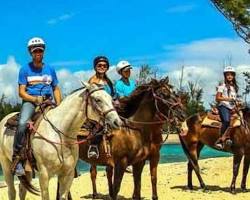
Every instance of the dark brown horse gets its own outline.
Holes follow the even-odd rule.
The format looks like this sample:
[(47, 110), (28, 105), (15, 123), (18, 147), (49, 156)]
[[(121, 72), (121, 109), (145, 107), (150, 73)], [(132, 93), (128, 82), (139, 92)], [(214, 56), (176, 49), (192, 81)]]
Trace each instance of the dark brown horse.
[[(200, 174), (198, 162), (199, 156), (202, 149), (205, 145), (216, 149), (214, 145), (219, 137), (219, 127), (213, 127), (203, 126), (201, 123), (207, 114), (197, 114), (192, 116), (186, 120), (188, 130), (186, 135), (180, 137), (181, 142), (184, 150), (189, 160), (188, 165), (188, 188), (193, 189), (192, 180), (192, 170), (194, 170), (198, 178), (201, 188), (206, 188), (202, 178)], [(243, 117), (244, 123), (237, 127), (230, 128), (228, 133), (234, 143), (231, 147), (227, 147), (223, 150), (233, 154), (233, 176), (230, 188), (232, 193), (235, 193), (235, 184), (238, 173), (241, 160), (244, 155), (243, 179), (242, 177), (241, 188), (244, 191), (246, 191), (246, 180), (248, 172), (250, 160), (250, 134), (248, 128), (250, 124), (250, 113), (247, 109), (243, 111)]]
[[(141, 199), (141, 174), (146, 160), (148, 159), (150, 163), (150, 167), (152, 187), (153, 199), (158, 199), (157, 190), (157, 167), (160, 156), (160, 150), (162, 143), (162, 128), (163, 124), (170, 121), (174, 124), (178, 122), (176, 117), (183, 119), (183, 112), (176, 96), (172, 91), (171, 87), (168, 83), (168, 78), (160, 81), (153, 81), (149, 84), (143, 85), (138, 87), (129, 98), (121, 100), (121, 106), (119, 112), (122, 118), (126, 118), (126, 125), (128, 126), (117, 131), (113, 131), (110, 141), (111, 153), (111, 157), (109, 157), (105, 154), (103, 141), (99, 146), (100, 155), (98, 159), (89, 159), (87, 156), (89, 145), (85, 143), (80, 145), (79, 154), (79, 158), (91, 164), (91, 169), (90, 169), (93, 188), (93, 197), (95, 198), (97, 194), (96, 189), (96, 165), (102, 165), (106, 166), (109, 189), (109, 193), (112, 199), (116, 199), (118, 194), (123, 176), (127, 166), (132, 165), (133, 169), (134, 185), (133, 199)], [(112, 182), (113, 173), (115, 174)]]

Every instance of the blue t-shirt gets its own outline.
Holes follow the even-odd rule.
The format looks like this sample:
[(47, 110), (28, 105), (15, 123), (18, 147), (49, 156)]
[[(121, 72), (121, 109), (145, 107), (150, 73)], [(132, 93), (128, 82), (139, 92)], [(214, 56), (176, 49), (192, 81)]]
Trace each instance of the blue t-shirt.
[(36, 69), (33, 65), (33, 63), (29, 63), (29, 64), (22, 67), (21, 68), (19, 72), (18, 83), (20, 85), (26, 85), (26, 90), (29, 95), (36, 96), (44, 96), (49, 95), (47, 96), (52, 96), (53, 92), (53, 88), (58, 85), (58, 81), (54, 68), (46, 64), (44, 64), (42, 68), (38, 69)]
[(121, 79), (119, 80), (117, 80), (115, 84), (115, 89), (117, 94), (119, 98), (123, 97), (127, 97), (128, 96), (135, 90), (136, 86), (136, 82), (134, 80), (130, 79), (129, 80), (129, 84), (127, 84)]

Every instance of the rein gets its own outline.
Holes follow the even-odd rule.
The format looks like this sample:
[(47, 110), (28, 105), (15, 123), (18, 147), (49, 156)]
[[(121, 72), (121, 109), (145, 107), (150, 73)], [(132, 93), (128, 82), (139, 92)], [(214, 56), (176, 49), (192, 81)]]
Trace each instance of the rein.
[[(39, 133), (33, 125), (32, 123), (29, 124), (29, 128), (31, 131), (32, 129), (34, 134), (36, 133), (42, 138), (46, 141), (50, 143), (61, 145), (76, 145), (85, 143), (91, 139), (88, 138), (77, 141), (71, 142), (58, 142), (52, 141), (48, 139)], [(43, 115), (43, 119), (49, 123), (50, 125), (55, 131), (56, 132), (72, 140), (77, 140), (77, 138), (72, 137), (65, 135), (65, 133), (60, 130), (49, 120), (41, 106), (42, 104), (39, 105)], [(102, 90), (103, 90), (103, 88), (99, 88), (87, 93), (86, 103), (85, 112), (87, 120), (91, 120), (88, 116), (88, 105), (91, 94), (92, 94), (97, 91)], [(94, 108), (103, 118), (103, 119), (105, 123), (105, 118), (108, 113), (111, 112), (116, 110), (113, 108), (103, 112), (97, 108), (93, 102), (91, 101)]]

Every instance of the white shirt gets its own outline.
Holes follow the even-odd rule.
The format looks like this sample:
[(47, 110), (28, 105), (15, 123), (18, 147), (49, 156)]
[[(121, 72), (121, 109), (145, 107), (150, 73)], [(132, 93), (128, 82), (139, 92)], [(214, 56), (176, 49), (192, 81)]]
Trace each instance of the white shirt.
[[(231, 98), (235, 99), (236, 101), (237, 94), (235, 88), (232, 86), (230, 86), (229, 92), (228, 89), (225, 83), (222, 84), (217, 87), (217, 92), (222, 93), (222, 97)], [(233, 109), (235, 105), (231, 102), (227, 101), (220, 101), (219, 105), (222, 105), (230, 109)]]

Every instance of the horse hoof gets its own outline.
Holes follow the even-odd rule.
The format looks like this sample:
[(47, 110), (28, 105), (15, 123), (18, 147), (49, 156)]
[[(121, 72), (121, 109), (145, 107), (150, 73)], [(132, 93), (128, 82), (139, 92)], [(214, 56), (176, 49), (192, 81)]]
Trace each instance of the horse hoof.
[(92, 194), (92, 199), (97, 199), (97, 194)]
[(158, 196), (154, 196), (153, 198), (152, 196), (152, 200), (158, 200)]
[(207, 189), (206, 185), (204, 183), (202, 184), (201, 185), (202, 190), (203, 188), (203, 191), (206, 191)]
[(241, 186), (241, 189), (243, 193), (247, 192), (246, 186)]
[(191, 190), (193, 190), (193, 186), (192, 185), (188, 185), (188, 189)]
[(236, 190), (233, 188), (231, 188), (231, 192), (232, 194), (236, 194)]

